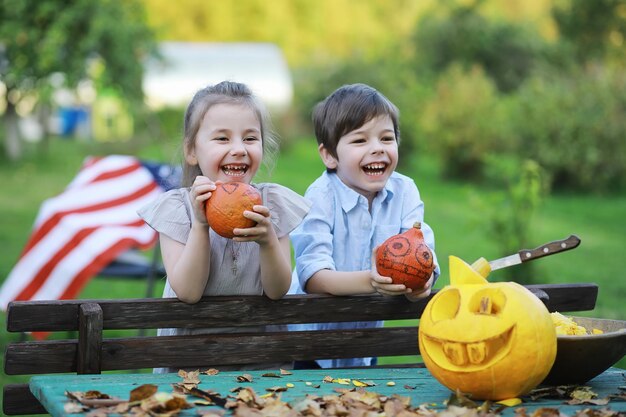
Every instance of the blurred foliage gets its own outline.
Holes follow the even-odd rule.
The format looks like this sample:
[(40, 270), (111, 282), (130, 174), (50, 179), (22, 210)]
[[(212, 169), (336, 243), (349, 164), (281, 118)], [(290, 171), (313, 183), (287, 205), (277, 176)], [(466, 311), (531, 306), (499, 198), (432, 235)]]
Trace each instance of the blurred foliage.
[(552, 12), (554, 19), (558, 26), (561, 37), (561, 41), (569, 44), (579, 61), (595, 60), (607, 58), (623, 62), (626, 57), (626, 49), (624, 45), (626, 34), (626, 0), (570, 0), (558, 2)]
[(441, 75), (437, 84), (435, 94), (425, 107), (421, 117), (421, 121), (426, 136), (442, 159), (443, 171), (448, 177), (478, 180), (482, 178), (485, 161), (490, 155), (505, 152), (510, 149), (507, 143), (508, 136), (505, 131), (508, 126), (503, 117), (501, 108), (504, 100), (500, 98), (492, 79), (486, 76), (481, 67), (476, 66), (466, 71), (459, 65), (453, 65)]
[(2, 21), (0, 28), (1, 59), (0, 75), (7, 88), (9, 101), (16, 101), (10, 93), (14, 90), (22, 95), (37, 88), (42, 83), (48, 82), (48, 77), (55, 73), (63, 73), (67, 85), (75, 86), (82, 80), (88, 77), (88, 59), (99, 58), (106, 64), (106, 70), (101, 77), (102, 85), (116, 88), (130, 98), (142, 96), (141, 83), (143, 71), (141, 59), (156, 50), (151, 29), (146, 25), (143, 4), (135, 0), (120, 2), (101, 0), (75, 0), (64, 2), (61, 8), (56, 0), (28, 0), (22, 1), (0, 0), (0, 14)]
[[(435, 72), (445, 71), (451, 64), (460, 64), (467, 68), (477, 65), (481, 66), (495, 83), (499, 90), (506, 92), (516, 89), (531, 73), (536, 62), (546, 50), (546, 41), (540, 37), (535, 28), (508, 21), (490, 19), (480, 13), (480, 8), (484, 1), (477, 1), (466, 3), (443, 2), (422, 16), (417, 24), (413, 39), (417, 53), (417, 65), (424, 66)], [(446, 12), (442, 13), (441, 8), (445, 8)]]
[[(16, 125), (16, 107), (27, 98), (36, 101), (40, 109), (49, 106), (52, 90), (62, 87), (75, 88), (83, 81), (92, 78), (98, 79), (96, 87), (116, 90), (126, 98), (140, 103), (142, 96), (143, 59), (149, 54), (155, 53), (156, 47), (152, 30), (147, 26), (143, 4), (136, 0), (121, 2), (105, 0), (73, 0), (64, 2), (62, 6), (56, 0), (26, 0), (22, 1), (0, 0), (0, 76), (5, 88), (6, 110), (3, 115), (7, 131), (4, 142), (6, 152), (10, 159), (19, 159), (21, 155), (20, 132)], [(95, 76), (89, 72), (98, 67), (102, 68)]]
[(160, 39), (196, 42), (272, 42), (278, 44), (284, 52), (291, 67), (298, 67), (321, 61), (331, 62), (339, 58), (348, 59), (357, 52), (371, 58), (406, 36), (412, 29), (420, 12), (434, 0), (357, 1), (351, 0), (238, 0), (234, 1), (212, 0), (142, 0), (147, 7), (150, 24), (158, 31)]
[[(497, 158), (490, 158), (486, 161), (489, 166), (490, 175), (496, 176), (495, 182), (505, 181), (505, 194), (494, 194), (488, 195), (484, 192), (479, 196), (474, 194), (472, 202), (475, 212), (481, 216), (475, 220), (483, 224), (482, 228), (491, 239), (497, 243), (501, 256), (506, 256), (516, 253), (522, 248), (533, 248), (531, 242), (536, 241), (533, 225), (534, 216), (548, 193), (549, 188), (544, 171), (539, 164), (532, 160), (525, 160), (518, 163)], [(537, 276), (533, 272), (534, 264), (528, 263), (515, 268), (508, 268), (502, 271), (501, 279), (514, 281), (524, 284), (534, 284), (533, 277)]]
[(626, 180), (626, 67), (604, 67), (599, 64), (567, 73), (558, 72), (538, 74), (523, 87), (516, 98), (517, 103), (509, 121), (517, 141), (519, 154), (536, 160), (551, 173), (553, 187), (557, 189), (573, 189), (589, 192), (599, 192), (624, 189)]

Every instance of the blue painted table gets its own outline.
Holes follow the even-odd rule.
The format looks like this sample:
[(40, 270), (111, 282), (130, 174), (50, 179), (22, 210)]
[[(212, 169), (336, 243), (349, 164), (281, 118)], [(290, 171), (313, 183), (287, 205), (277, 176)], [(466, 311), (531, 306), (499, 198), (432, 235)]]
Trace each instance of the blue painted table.
[[(307, 394), (323, 395), (333, 393), (334, 388), (350, 388), (354, 386), (322, 382), (325, 376), (336, 378), (347, 378), (374, 382), (376, 385), (364, 389), (386, 396), (394, 394), (411, 398), (411, 405), (415, 407), (426, 403), (428, 408), (441, 410), (445, 408), (444, 402), (449, 398), (451, 392), (434, 379), (426, 368), (366, 368), (359, 369), (299, 370), (291, 371), (293, 375), (285, 375), (280, 378), (264, 377), (262, 375), (269, 372), (279, 374), (279, 370), (235, 372), (221, 372), (215, 376), (200, 375), (201, 384), (197, 387), (203, 390), (213, 390), (225, 398), (237, 387), (250, 387), (259, 395), (266, 394), (266, 388), (293, 384), (292, 388), (280, 393), (282, 400), (290, 402), (303, 398)], [(68, 399), (65, 395), (66, 391), (86, 391), (93, 390), (126, 400), (131, 390), (143, 384), (153, 384), (158, 386), (160, 391), (171, 393), (173, 383), (182, 382), (182, 378), (175, 374), (145, 374), (63, 375), (33, 376), (30, 382), (30, 390), (52, 416), (64, 416), (64, 406)], [(601, 398), (618, 393), (626, 383), (626, 370), (611, 368), (587, 384)], [(564, 404), (562, 399), (544, 399), (525, 402), (518, 407), (524, 407), (531, 415), (533, 410), (543, 407), (554, 407), (566, 414), (571, 415), (577, 410), (585, 408), (602, 408), (607, 406), (592, 406), (588, 405), (572, 406)], [(613, 410), (626, 411), (626, 401), (613, 400), (607, 405)], [(236, 377), (245, 373), (253, 375), (252, 382), (237, 383)], [(181, 416), (197, 416), (197, 408), (183, 410)], [(508, 408), (502, 414), (506, 416), (514, 416), (514, 408)], [(394, 386), (386, 385), (390, 381), (395, 382)], [(191, 403), (193, 398), (187, 398)]]

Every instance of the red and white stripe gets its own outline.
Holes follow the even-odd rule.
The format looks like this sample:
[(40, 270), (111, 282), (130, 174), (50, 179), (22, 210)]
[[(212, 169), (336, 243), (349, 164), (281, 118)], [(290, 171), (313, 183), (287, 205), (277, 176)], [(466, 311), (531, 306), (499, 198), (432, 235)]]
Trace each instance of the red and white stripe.
[(0, 289), (0, 308), (5, 309), (11, 300), (34, 300), (69, 299), (74, 298), (91, 278), (123, 252), (132, 247), (147, 248), (156, 243), (156, 233), (140, 219), (136, 212), (142, 206), (152, 201), (163, 192), (149, 171), (135, 158), (127, 156), (109, 156), (101, 158), (89, 158), (75, 178), (61, 194), (44, 202), (38, 214), (33, 231), (18, 261)]

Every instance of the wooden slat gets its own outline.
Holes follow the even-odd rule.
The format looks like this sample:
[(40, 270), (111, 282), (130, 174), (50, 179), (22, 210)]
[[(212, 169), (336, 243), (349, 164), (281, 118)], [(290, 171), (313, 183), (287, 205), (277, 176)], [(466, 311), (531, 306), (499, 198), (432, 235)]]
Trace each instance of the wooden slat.
[(546, 292), (549, 296), (549, 300), (543, 302), (550, 311), (568, 312), (590, 311), (595, 308), (598, 292), (598, 286), (593, 283), (581, 283), (579, 284), (562, 284), (540, 285), (530, 285), (526, 286), (532, 291), (534, 289), (540, 289)]
[(46, 414), (47, 413), (45, 409), (33, 395), (30, 390), (28, 384), (8, 384), (3, 387), (3, 411), (4, 415)]
[[(280, 300), (271, 300), (263, 296), (225, 297), (204, 297), (202, 301), (196, 304), (186, 304), (174, 299), (83, 300), (82, 303), (90, 302), (100, 304), (104, 313), (104, 329), (141, 329), (179, 327), (197, 328), (240, 327), (255, 325), (291, 324), (313, 322), (338, 321), (363, 321), (418, 318), (426, 304), (426, 300), (413, 303), (402, 297), (382, 297), (377, 295), (367, 296), (339, 297), (319, 295), (300, 295), (298, 296), (287, 296)], [(37, 331), (66, 331), (78, 329), (78, 307), (81, 303), (76, 300), (63, 302), (13, 302), (9, 304), (8, 330), (12, 332)]]
[(80, 329), (79, 331), (77, 373), (82, 374), (99, 374), (101, 371), (101, 355), (103, 336), (103, 313), (101, 308), (98, 304), (92, 303), (80, 305), (79, 322)]
[(78, 307), (85, 301), (73, 300), (64, 300), (60, 301), (14, 301), (9, 303), (7, 310), (7, 331), (12, 332), (47, 331), (69, 331), (78, 330)]
[(213, 366), (219, 369), (219, 365), (273, 362), (289, 362), (295, 360), (306, 360), (328, 358), (352, 358), (357, 357), (413, 355), (418, 354), (417, 327), (384, 328), (332, 331), (281, 332), (261, 334), (227, 334), (196, 336), (154, 337), (142, 340), (132, 339), (120, 340), (113, 343), (105, 342), (102, 361), (104, 370), (113, 370), (120, 369), (120, 364), (124, 364), (124, 370), (128, 367), (145, 368), (167, 366), (176, 368)]
[(77, 368), (76, 364), (77, 352), (78, 349), (76, 340), (65, 340), (57, 341), (51, 340), (49, 341), (14, 342), (8, 344), (5, 351), (4, 366), (5, 374), (10, 375), (40, 374), (66, 372), (76, 372)]
[[(279, 332), (259, 334), (246, 333), (213, 334), (189, 336), (175, 336), (108, 339), (103, 340), (101, 371), (138, 369), (160, 367), (196, 367), (268, 362), (283, 362), (327, 358), (348, 358), (357, 357), (413, 355), (418, 354), (417, 327), (382, 328), (328, 331)], [(67, 359), (76, 353), (76, 343), (46, 341), (35, 342), (12, 343), (7, 348), (5, 359), (5, 371), (8, 375), (76, 372), (76, 363)]]
[[(272, 300), (262, 296), (234, 297), (205, 297), (201, 303), (191, 305), (178, 302), (168, 305), (166, 309), (162, 304), (125, 302), (102, 303), (106, 328), (119, 329), (154, 328), (156, 322), (160, 328), (186, 327), (191, 328), (217, 328), (225, 326), (237, 327), (326, 322), (340, 322), (389, 320), (419, 318), (428, 300), (413, 303), (402, 297), (361, 296), (343, 297), (305, 295), (303, 296), (288, 296), (279, 300)], [(146, 317), (153, 323), (147, 323)]]
[[(236, 327), (248, 326), (253, 316), (255, 325), (288, 324), (335, 321), (399, 320), (419, 317), (429, 299), (414, 303), (408, 301), (403, 297), (358, 296), (340, 297), (314, 295), (286, 296), (274, 301), (262, 296), (230, 297), (206, 297), (199, 303), (191, 305), (172, 299), (79, 300), (64, 301), (11, 302), (8, 306), (7, 329), (12, 332), (39, 331), (70, 331), (78, 329), (78, 307), (81, 303), (92, 302), (100, 304), (103, 310), (105, 329), (143, 329), (177, 327), (201, 328), (216, 328), (226, 325)], [(531, 285), (529, 289), (542, 289), (551, 297), (546, 303), (550, 311), (585, 311), (594, 309), (598, 290), (596, 283)]]

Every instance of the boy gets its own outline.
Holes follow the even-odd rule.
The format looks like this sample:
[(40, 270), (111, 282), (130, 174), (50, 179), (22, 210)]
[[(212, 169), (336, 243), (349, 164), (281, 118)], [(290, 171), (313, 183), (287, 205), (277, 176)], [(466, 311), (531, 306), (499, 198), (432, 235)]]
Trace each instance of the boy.
[[(376, 292), (386, 295), (404, 295), (413, 300), (428, 296), (439, 271), (438, 265), (423, 291), (414, 293), (403, 285), (391, 284), (391, 278), (381, 276), (375, 271), (375, 249), (388, 238), (409, 229), (417, 221), (421, 222), (425, 241), (434, 253), (434, 236), (431, 228), (423, 222), (424, 206), (417, 188), (412, 179), (395, 172), (398, 161), (399, 111), (388, 99), (375, 89), (363, 84), (354, 84), (341, 87), (316, 106), (312, 114), (319, 154), (327, 170), (308, 189), (305, 196), (313, 205), (305, 220), (290, 234), (294, 248), (296, 263), (292, 285), (292, 291), (299, 285), (306, 293), (324, 293), (336, 295), (366, 294)], [(376, 363), (374, 358), (321, 360), (316, 363), (295, 362), (294, 368), (368, 366)], [(382, 322), (334, 324), (332, 328), (359, 328), (381, 326)], [(308, 328), (331, 328), (329, 324), (290, 326), (294, 330), (304, 330)]]

